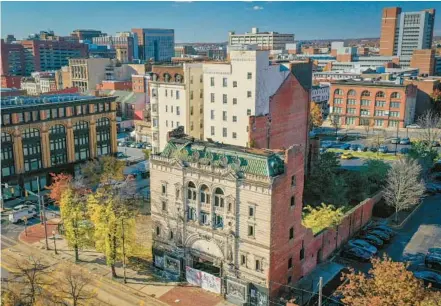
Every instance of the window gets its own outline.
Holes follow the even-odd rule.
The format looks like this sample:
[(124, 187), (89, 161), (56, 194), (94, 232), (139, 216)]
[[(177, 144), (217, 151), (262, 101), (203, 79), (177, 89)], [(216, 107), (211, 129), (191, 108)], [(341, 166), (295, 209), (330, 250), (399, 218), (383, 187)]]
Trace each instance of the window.
[(215, 111), (213, 110), (210, 111), (210, 116), (211, 120), (214, 120), (215, 118)]
[(160, 228), (159, 226), (156, 226), (156, 235), (159, 236), (160, 236), (161, 233)]
[(395, 111), (391, 111), (390, 113), (390, 117), (400, 117), (400, 112)]
[(215, 215), (215, 219), (214, 217), (215, 223), (215, 227), (218, 228), (223, 228), (223, 217), (219, 215)]
[(334, 104), (342, 104), (343, 103), (343, 99), (341, 98), (334, 98)]
[(290, 206), (293, 207), (295, 206), (295, 196), (292, 196), (290, 202)]
[(203, 98), (203, 89), (200, 89), (200, 98)]
[(401, 98), (401, 97), (400, 93), (396, 92), (394, 92), (391, 94), (391, 98), (393, 99), (397, 99)]
[(80, 121), (76, 123), (73, 125), (74, 138), (75, 160), (78, 161), (83, 160), (87, 160), (90, 156), (89, 133), (89, 123), (85, 121)]
[(369, 97), (370, 96), (370, 92), (366, 90), (362, 92), (361, 95), (363, 97)]
[(347, 105), (355, 105), (356, 104), (356, 100), (354, 99), (347, 99)]
[(174, 234), (173, 236), (173, 231), (170, 231), (169, 235), (169, 239), (172, 240), (173, 240)]
[(168, 112), (168, 105), (166, 105), (165, 108), (165, 112)]
[(168, 95), (168, 91), (169, 90), (165, 89), (165, 97), (169, 96)]
[(49, 133), (50, 148), (51, 164), (53, 166), (60, 164), (64, 164), (67, 163), (67, 158), (66, 135), (66, 131), (64, 125), (55, 125), (50, 128)]
[(223, 121), (227, 121), (227, 111), (223, 111)]
[(176, 99), (178, 100), (180, 97), (180, 93), (177, 89), (176, 91)]
[(237, 81), (233, 81), (233, 87), (237, 87)]
[(178, 105), (176, 108), (176, 114), (179, 115), (180, 115), (180, 108)]
[(355, 114), (356, 113), (356, 109), (354, 108), (347, 108), (347, 114)]
[(215, 127), (213, 126), (211, 126), (211, 136), (215, 136)]
[(188, 220), (192, 220), (195, 221), (196, 219), (196, 209), (192, 207), (191, 206), (188, 210), (188, 216), (187, 214)]
[(254, 207), (253, 206), (249, 206), (249, 217), (254, 217)]
[(351, 117), (347, 117), (349, 118), (346, 118), (346, 125), (354, 125), (355, 123), (355, 118)]
[(383, 110), (375, 110), (374, 115), (375, 116), (384, 116), (385, 115), (385, 111)]
[(215, 86), (214, 79), (214, 77), (211, 77), (210, 80), (210, 84), (212, 87)]
[(161, 187), (162, 193), (162, 195), (166, 195), (166, 184), (162, 184), (162, 189)]
[(215, 95), (216, 94), (212, 93), (210, 95), (211, 100), (210, 98), (211, 103), (214, 103), (215, 101)]
[(152, 91), (152, 97), (157, 97), (157, 89), (153, 88), (152, 89), (151, 93)]
[(227, 128), (223, 128), (223, 137), (227, 137)]
[(193, 91), (190, 91), (190, 99), (193, 100)]
[(292, 267), (292, 258), (291, 256), (288, 260), (288, 269), (291, 269)]
[(382, 119), (377, 119), (374, 121), (375, 125), (375, 126), (379, 127), (383, 127), (384, 123), (384, 120)]
[(247, 115), (250, 116), (251, 114), (251, 109), (247, 109)]
[(170, 96), (173, 97), (173, 90), (170, 90)]
[(194, 183), (193, 182), (189, 182), (187, 186), (187, 196), (188, 200), (196, 201), (196, 188)]
[(42, 166), (41, 142), (40, 136), (40, 132), (38, 129), (29, 129), (23, 130), (22, 137), (23, 152), (25, 171), (39, 170)]
[(398, 125), (398, 121), (392, 120), (390, 120), (389, 123), (389, 127), (397, 127)]
[(356, 96), (356, 94), (355, 90), (352, 90), (352, 89), (348, 91), (348, 96)]
[(247, 79), (252, 79), (252, 74), (253, 73), (249, 72), (247, 74)]
[(190, 84), (193, 84), (193, 75), (191, 75), (190, 78)]
[(209, 188), (205, 185), (202, 185), (200, 189), (200, 200), (201, 204), (210, 204), (210, 192)]
[(297, 176), (293, 175), (291, 177), (291, 186), (294, 186), (292, 187), (296, 186), (296, 177)]
[(15, 174), (14, 152), (13, 145), (13, 139), (11, 135), (11, 134), (6, 133), (2, 132), (1, 135), (1, 178), (6, 177)]
[(251, 91), (247, 91), (247, 96), (248, 98), (252, 97)]
[(344, 93), (342, 89), (337, 89), (334, 91), (334, 95), (344, 95)]
[(2, 117), (2, 125), (7, 125), (11, 124), (11, 114), (4, 114)]
[(261, 264), (260, 260), (255, 260), (255, 267), (256, 271), (260, 271), (261, 269)]
[(375, 101), (375, 106), (378, 107), (385, 107), (386, 103), (385, 101)]
[(203, 212), (199, 213), (201, 214), (201, 220), (202, 224), (207, 225), (209, 225), (209, 215), (207, 213)]
[(232, 133), (232, 138), (235, 139), (237, 138), (237, 133), (235, 132)]
[(233, 98), (233, 105), (236, 105), (237, 103), (237, 98)]
[(363, 116), (369, 116), (370, 114), (370, 110), (366, 109), (361, 109), (360, 111), (360, 115)]
[(165, 211), (167, 210), (167, 205), (166, 201), (162, 201), (162, 210)]
[(399, 102), (390, 102), (390, 108), (400, 108), (401, 103)]
[(193, 111), (194, 109), (192, 105), (190, 108), (190, 115), (193, 115)]
[(302, 247), (299, 253), (299, 256), (300, 260), (303, 260), (305, 256), (304, 243), (302, 240)]
[(334, 113), (342, 113), (343, 111), (344, 110), (340, 107), (334, 107), (333, 110)]
[(227, 87), (227, 78), (223, 78), (223, 87)]
[(171, 113), (173, 113), (173, 104), (171, 107)]
[(289, 230), (289, 238), (290, 240), (294, 238), (294, 229), (292, 226)]
[(111, 136), (110, 138), (111, 133), (110, 120), (104, 117), (97, 120), (96, 127), (96, 131), (97, 139), (96, 143), (97, 153), (98, 156), (105, 155), (111, 153)]
[(382, 91), (380, 91), (376, 93), (376, 97), (384, 98), (385, 97), (385, 93)]
[(227, 104), (227, 95), (225, 94), (223, 94), (223, 104)]
[(246, 264), (247, 260), (246, 255), (242, 254), (241, 257), (241, 265), (246, 266)]
[(364, 99), (362, 100), (361, 101), (361, 106), (369, 106), (370, 104), (370, 100), (366, 100)]
[(292, 276), (288, 276), (287, 280), (287, 284), (290, 284), (292, 280)]
[(203, 83), (203, 75), (200, 75), (200, 83)]
[(250, 237), (254, 237), (254, 225), (248, 225), (248, 236)]

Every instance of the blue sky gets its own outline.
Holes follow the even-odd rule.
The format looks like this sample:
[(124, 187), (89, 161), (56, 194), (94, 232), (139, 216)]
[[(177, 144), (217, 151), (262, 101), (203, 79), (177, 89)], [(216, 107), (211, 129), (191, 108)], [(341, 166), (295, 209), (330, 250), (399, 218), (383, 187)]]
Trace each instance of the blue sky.
[[(239, 33), (249, 31), (251, 27), (256, 26), (262, 31), (275, 31), (283, 33), (295, 33), (295, 40), (313, 39), (379, 37), (380, 31), (381, 12), (384, 7), (400, 6), (405, 11), (414, 11), (432, 7), (441, 15), (441, 2), (270, 2), (170, 2), (1, 2), (1, 36), (4, 37), (8, 34), (14, 34), (18, 39), (39, 31), (50, 29), (61, 35), (67, 35), (73, 30), (79, 28), (90, 28), (113, 34), (118, 31), (126, 31), (134, 27), (171, 28), (175, 29), (175, 42), (219, 42), (227, 40), (229, 30), (234, 30)], [(435, 35), (441, 35), (441, 16), (436, 16)]]

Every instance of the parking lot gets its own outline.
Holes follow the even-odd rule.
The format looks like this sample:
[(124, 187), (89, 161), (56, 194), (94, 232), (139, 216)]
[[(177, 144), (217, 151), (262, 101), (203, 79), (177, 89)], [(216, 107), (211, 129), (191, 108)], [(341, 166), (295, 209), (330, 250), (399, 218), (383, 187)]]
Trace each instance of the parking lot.
[[(379, 250), (378, 256), (382, 257), (385, 253), (395, 261), (399, 261), (410, 262), (410, 270), (424, 270), (424, 257), (429, 248), (441, 248), (441, 194), (426, 197), (420, 207), (409, 218), (403, 227), (395, 230), (397, 234), (392, 238), (391, 242)], [(337, 262), (346, 264), (360, 271), (368, 272), (371, 267), (371, 263), (363, 263), (337, 256), (334, 260)]]

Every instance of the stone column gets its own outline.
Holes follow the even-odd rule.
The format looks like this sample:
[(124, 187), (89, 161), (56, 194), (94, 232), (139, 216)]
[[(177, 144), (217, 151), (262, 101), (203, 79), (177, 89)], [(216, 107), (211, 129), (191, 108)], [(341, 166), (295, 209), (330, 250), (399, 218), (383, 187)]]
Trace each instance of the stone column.
[(68, 162), (71, 163), (75, 161), (75, 155), (74, 138), (73, 127), (71, 122), (70, 121), (67, 125), (66, 134), (66, 138), (67, 154)]
[(13, 143), (14, 163), (15, 171), (17, 174), (24, 173), (24, 158), (23, 153), (24, 155), (23, 149), (21, 132), (17, 129), (16, 129), (13, 135)]
[(89, 139), (90, 153), (90, 157), (92, 158), (96, 158), (96, 149), (97, 145), (96, 140), (97, 142), (96, 131), (96, 123), (95, 118), (92, 118), (90, 122), (89, 123)]
[(116, 153), (118, 151), (117, 146), (117, 131), (116, 122), (116, 118), (112, 118), (110, 121), (110, 128), (111, 146), (111, 151), (112, 153)]
[(41, 130), (41, 146), (42, 158), (42, 162), (43, 168), (47, 168), (51, 166), (50, 152), (50, 148), (49, 133), (46, 125), (44, 125)]

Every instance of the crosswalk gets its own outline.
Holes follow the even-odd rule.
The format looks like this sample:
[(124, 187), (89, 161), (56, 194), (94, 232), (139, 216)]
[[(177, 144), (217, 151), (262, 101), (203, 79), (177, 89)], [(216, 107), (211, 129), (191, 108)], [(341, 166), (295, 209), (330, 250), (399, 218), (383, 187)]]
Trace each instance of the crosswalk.
[(1, 248), (2, 250), (8, 248), (15, 246), (18, 242), (10, 238), (3, 235), (1, 235)]

